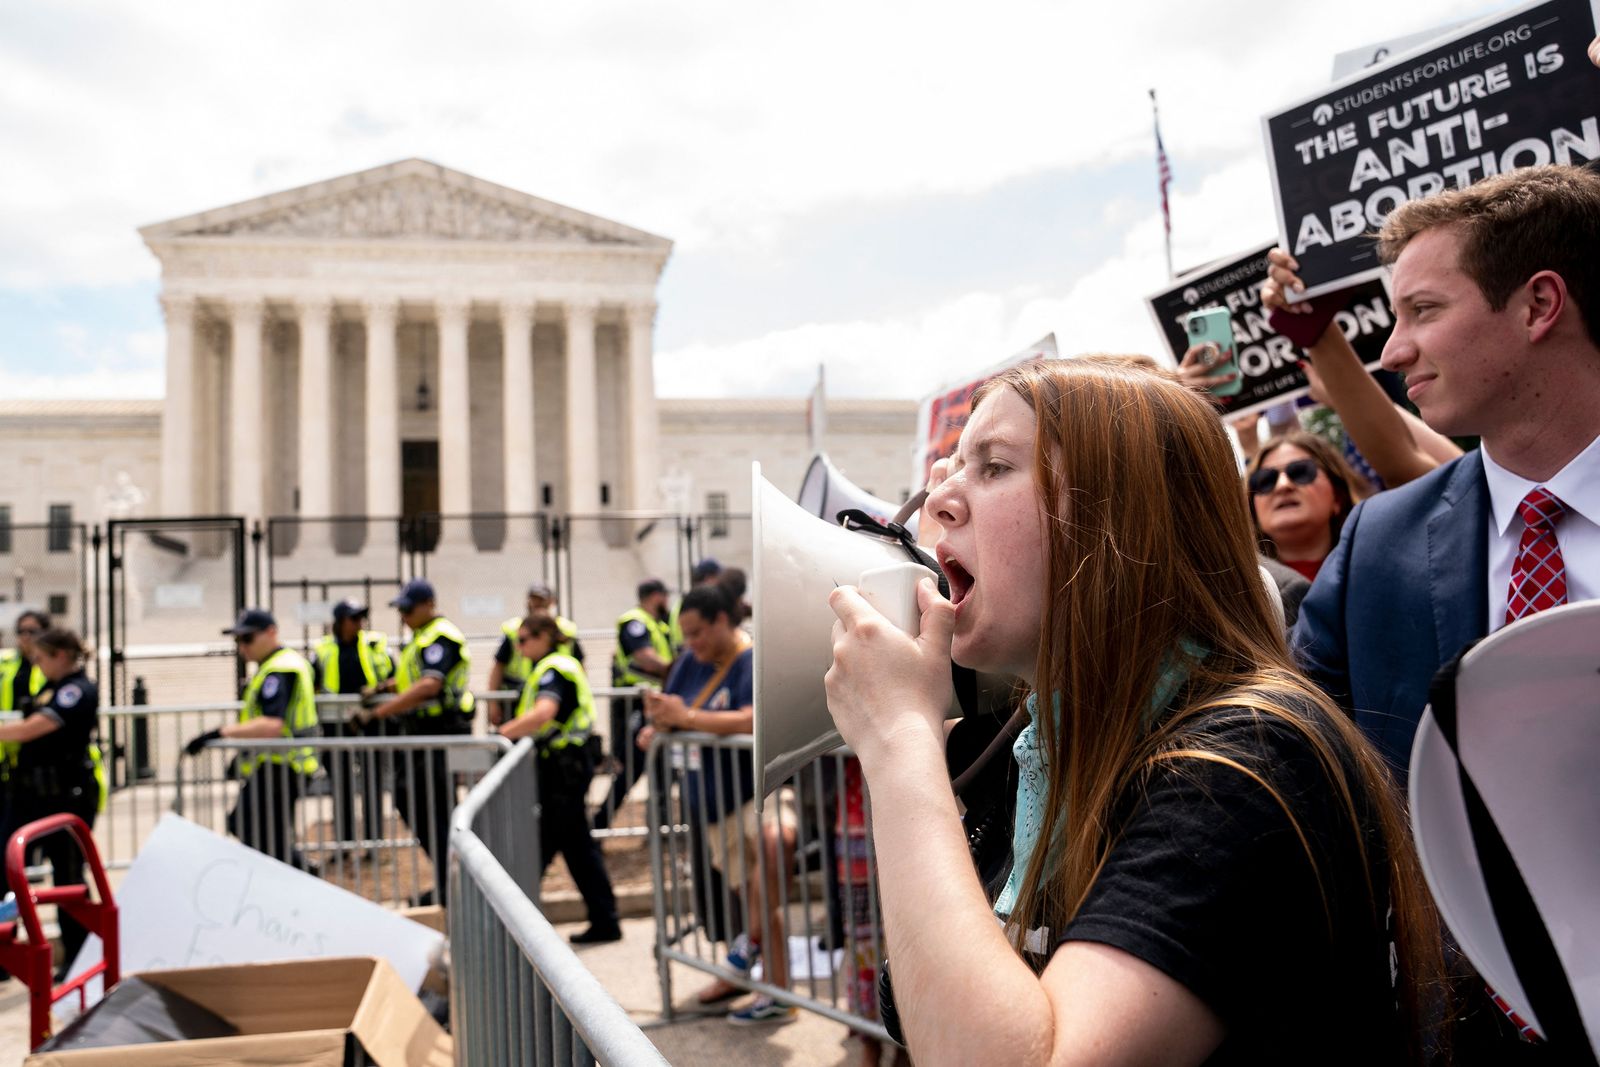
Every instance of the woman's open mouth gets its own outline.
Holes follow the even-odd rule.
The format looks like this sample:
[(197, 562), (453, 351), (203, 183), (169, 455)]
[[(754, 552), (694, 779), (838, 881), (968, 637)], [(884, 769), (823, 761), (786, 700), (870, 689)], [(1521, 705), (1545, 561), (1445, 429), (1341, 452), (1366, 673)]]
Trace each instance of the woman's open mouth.
[(974, 584), (974, 578), (954, 557), (941, 553), (939, 563), (950, 587), (950, 600), (953, 605), (959, 606), (971, 591)]

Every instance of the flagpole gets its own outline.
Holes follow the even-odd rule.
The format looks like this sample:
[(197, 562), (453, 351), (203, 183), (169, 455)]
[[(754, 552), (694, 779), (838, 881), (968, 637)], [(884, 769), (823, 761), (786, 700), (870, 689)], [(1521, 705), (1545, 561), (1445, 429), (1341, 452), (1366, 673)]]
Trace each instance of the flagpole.
[(1169, 190), (1172, 175), (1170, 164), (1163, 145), (1159, 124), (1159, 114), (1156, 91), (1152, 88), (1148, 90), (1151, 104), (1153, 124), (1156, 144), (1158, 169), (1158, 185), (1160, 193), (1164, 227), (1165, 256), (1169, 279), (1176, 277), (1173, 267), (1171, 241), (1171, 220)]

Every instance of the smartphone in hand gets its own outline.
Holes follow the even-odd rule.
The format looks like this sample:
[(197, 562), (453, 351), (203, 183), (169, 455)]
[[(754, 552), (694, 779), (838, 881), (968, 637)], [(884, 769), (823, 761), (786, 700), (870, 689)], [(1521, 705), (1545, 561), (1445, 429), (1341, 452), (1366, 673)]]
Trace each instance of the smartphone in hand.
[(1218, 375), (1232, 372), (1237, 376), (1231, 381), (1209, 388), (1212, 393), (1219, 396), (1234, 396), (1240, 393), (1242, 386), (1242, 377), (1238, 376), (1238, 367), (1231, 312), (1226, 307), (1216, 307), (1190, 313), (1185, 320), (1186, 335), (1189, 346), (1208, 343), (1215, 344), (1220, 355), (1218, 361), (1208, 368), (1209, 372)]

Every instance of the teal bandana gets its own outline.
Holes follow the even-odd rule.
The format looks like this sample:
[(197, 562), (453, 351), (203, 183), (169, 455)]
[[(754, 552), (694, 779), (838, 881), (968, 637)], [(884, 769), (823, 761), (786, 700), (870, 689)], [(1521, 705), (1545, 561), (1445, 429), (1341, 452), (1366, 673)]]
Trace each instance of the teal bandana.
[[(1026, 704), (1030, 719), (1014, 741), (1012, 751), (1019, 769), (1016, 807), (1012, 843), (1013, 865), (994, 906), (996, 916), (1007, 918), (1015, 908), (1027, 867), (1036, 847), (1048, 793), (1049, 772), (1046, 755), (1038, 743), (1037, 718), (1037, 696), (1036, 692), (1028, 696)], [(1180, 642), (1181, 656), (1170, 656), (1154, 691), (1147, 719), (1147, 725), (1166, 709), (1188, 676), (1191, 664), (1204, 659), (1207, 651), (1187, 638)], [(1054, 713), (1059, 722), (1060, 699), (1058, 694), (1054, 702)]]

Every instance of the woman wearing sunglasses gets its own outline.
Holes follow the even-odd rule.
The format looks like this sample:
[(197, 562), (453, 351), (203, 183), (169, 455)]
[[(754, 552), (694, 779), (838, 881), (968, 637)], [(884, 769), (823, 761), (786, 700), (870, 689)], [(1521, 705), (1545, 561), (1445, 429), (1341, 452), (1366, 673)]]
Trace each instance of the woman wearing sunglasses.
[[(833, 664), (826, 676), (829, 709), (866, 775), (895, 1006), (916, 1063), (1247, 1065), (1421, 1064), (1441, 945), (1403, 817), (1381, 760), (1350, 719), (1294, 669), (1239, 499), (1233, 454), (1210, 403), (1169, 376), (1097, 357), (1024, 363), (979, 387), (949, 475), (925, 503), (943, 531), (936, 550), (952, 596), (921, 583), (919, 637), (900, 632), (851, 586), (833, 590)], [(1032, 691), (1012, 751), (1019, 765), (1010, 872), (985, 885), (975, 873), (944, 755), (952, 663), (1017, 677)]]
[(1366, 488), (1331, 444), (1319, 437), (1299, 430), (1277, 435), (1267, 441), (1248, 468), (1246, 479), (1253, 519), (1264, 552), (1313, 581), (1323, 561), (1336, 545), (1343, 522)]

